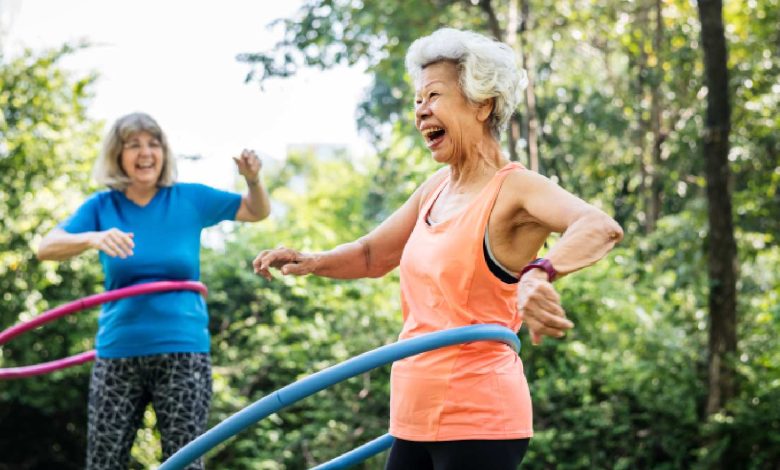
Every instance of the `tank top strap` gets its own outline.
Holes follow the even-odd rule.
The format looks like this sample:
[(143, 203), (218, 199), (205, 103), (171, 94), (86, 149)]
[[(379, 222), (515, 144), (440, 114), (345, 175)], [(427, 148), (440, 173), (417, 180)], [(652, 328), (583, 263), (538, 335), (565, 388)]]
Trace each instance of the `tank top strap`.
[(448, 176), (445, 176), (432, 191), (431, 190), (421, 207), (418, 217), (422, 217), (430, 212), (430, 209), (433, 204), (438, 198), (441, 192), (442, 192), (448, 181)]
[(518, 162), (510, 162), (494, 174), (485, 191), (481, 192), (479, 197), (482, 199), (472, 206), (470, 215), (473, 219), (474, 227), (484, 233), (488, 220), (500, 190), (505, 179), (512, 171), (526, 168)]
[(498, 173), (502, 173), (503, 172), (507, 173), (517, 169), (524, 170), (527, 168), (519, 162), (511, 161), (503, 167)]

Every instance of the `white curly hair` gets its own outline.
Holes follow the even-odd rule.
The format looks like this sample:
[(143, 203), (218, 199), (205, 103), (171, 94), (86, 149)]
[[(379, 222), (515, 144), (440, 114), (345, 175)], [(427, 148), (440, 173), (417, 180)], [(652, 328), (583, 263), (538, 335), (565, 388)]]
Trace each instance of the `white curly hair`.
[(415, 82), (420, 78), (423, 69), (427, 66), (440, 61), (451, 61), (457, 63), (460, 85), (466, 98), (475, 103), (482, 103), (494, 97), (495, 101), (489, 121), (490, 128), (494, 136), (498, 138), (520, 102), (522, 91), (527, 83), (525, 71), (518, 68), (514, 51), (510, 46), (474, 32), (449, 28), (442, 28), (429, 35), (415, 40), (407, 52), (405, 62), (407, 71)]

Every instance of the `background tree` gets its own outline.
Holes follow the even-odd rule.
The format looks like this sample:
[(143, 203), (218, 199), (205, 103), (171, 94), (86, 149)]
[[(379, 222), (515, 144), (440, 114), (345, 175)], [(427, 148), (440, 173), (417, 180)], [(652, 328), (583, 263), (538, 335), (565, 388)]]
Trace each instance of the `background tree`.
[[(713, 414), (723, 409), (725, 403), (734, 397), (737, 380), (734, 373), (734, 363), (737, 353), (736, 279), (737, 257), (732, 216), (731, 193), (729, 183), (731, 174), (728, 161), (731, 118), (728, 78), (727, 51), (722, 15), (722, 2), (718, 0), (700, 0), (698, 4), (707, 90), (707, 106), (706, 125), (703, 135), (703, 145), (706, 173), (709, 230), (708, 239), (709, 309), (710, 313), (708, 370), (709, 378), (707, 413)], [(729, 466), (737, 463), (730, 451), (724, 455), (725, 464)]]

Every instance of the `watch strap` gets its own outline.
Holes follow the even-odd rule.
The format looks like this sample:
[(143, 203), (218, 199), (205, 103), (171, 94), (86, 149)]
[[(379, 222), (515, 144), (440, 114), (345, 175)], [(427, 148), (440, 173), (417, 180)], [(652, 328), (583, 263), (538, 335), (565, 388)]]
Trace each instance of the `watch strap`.
[(548, 281), (553, 282), (557, 276), (557, 272), (548, 259), (542, 258), (537, 258), (522, 269), (518, 278), (520, 278), (527, 272), (533, 269), (539, 269), (543, 270), (547, 273)]

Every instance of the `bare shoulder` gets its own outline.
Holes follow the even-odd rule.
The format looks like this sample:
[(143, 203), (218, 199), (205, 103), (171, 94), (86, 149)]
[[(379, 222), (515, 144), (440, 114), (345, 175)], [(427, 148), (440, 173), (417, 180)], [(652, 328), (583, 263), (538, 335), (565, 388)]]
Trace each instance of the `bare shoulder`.
[(543, 221), (552, 214), (563, 209), (580, 211), (585, 203), (567, 192), (552, 180), (531, 170), (519, 169), (509, 173), (503, 184), (496, 203), (495, 211), (499, 212), (504, 220), (511, 220), (516, 226), (532, 222), (547, 225)]
[(600, 211), (580, 198), (564, 189), (551, 179), (532, 171), (514, 171), (507, 177), (496, 205), (501, 207), (506, 211), (504, 215), (514, 221), (517, 225), (529, 222), (534, 222), (560, 233), (574, 221), (588, 213)]
[(436, 172), (427, 178), (426, 181), (421, 184), (416, 191), (418, 198), (418, 204), (421, 205), (436, 188), (449, 174), (449, 167), (445, 166), (436, 171)]
[(502, 207), (513, 212), (523, 211), (526, 201), (529, 195), (542, 191), (546, 188), (555, 187), (559, 186), (547, 178), (533, 171), (525, 169), (517, 169), (510, 172), (506, 177), (503, 183), (496, 202), (498, 207)]
[(504, 187), (508, 189), (512, 192), (519, 191), (525, 189), (532, 189), (546, 186), (557, 187), (559, 186), (548, 178), (534, 171), (522, 168), (518, 168), (510, 172), (507, 176), (504, 183)]

